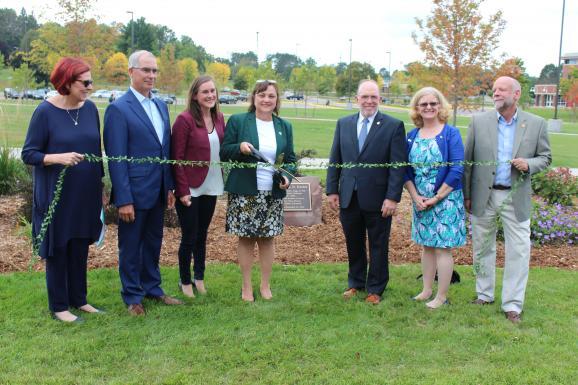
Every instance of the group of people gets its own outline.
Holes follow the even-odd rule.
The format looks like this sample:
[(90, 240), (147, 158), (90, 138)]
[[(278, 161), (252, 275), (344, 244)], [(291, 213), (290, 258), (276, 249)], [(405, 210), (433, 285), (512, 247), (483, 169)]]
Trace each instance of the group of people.
[[(477, 277), (475, 303), (482, 305), (494, 302), (496, 215), (500, 216), (504, 225), (507, 252), (501, 306), (510, 322), (520, 322), (529, 265), (530, 175), (545, 168), (552, 160), (544, 120), (516, 108), (521, 86), (512, 78), (500, 77), (493, 86), (496, 110), (472, 118), (464, 151), (459, 130), (447, 124), (450, 106), (438, 89), (427, 87), (414, 94), (409, 113), (416, 127), (406, 135), (403, 122), (379, 111), (379, 88), (372, 79), (360, 82), (356, 98), (360, 112), (338, 120), (330, 157), (330, 165), (343, 164), (349, 167), (329, 167), (327, 173), (327, 194), (329, 205), (340, 213), (349, 262), (347, 290), (342, 294), (346, 300), (365, 290), (367, 302), (378, 305), (389, 281), (388, 246), (391, 224), (405, 186), (413, 202), (412, 240), (422, 246), (423, 290), (413, 298), (434, 310), (448, 303), (448, 291), (453, 269), (452, 248), (466, 244), (465, 210), (472, 211), (474, 259), (486, 273)], [(226, 123), (219, 109), (217, 88), (211, 76), (198, 76), (190, 87), (185, 111), (178, 115), (171, 129), (167, 105), (151, 95), (158, 72), (156, 57), (148, 51), (135, 51), (129, 58), (130, 90), (107, 106), (104, 118), (104, 147), (107, 156), (202, 162), (194, 166), (157, 162), (109, 161), (108, 167), (112, 185), (110, 201), (118, 210), (118, 240), (121, 295), (130, 315), (145, 316), (144, 298), (170, 305), (184, 304), (162, 290), (159, 265), (165, 207), (176, 207), (181, 229), (178, 288), (186, 298), (207, 292), (204, 280), (207, 235), (219, 194), (228, 193), (226, 231), (238, 237), (237, 253), (242, 277), (240, 299), (249, 302), (255, 301), (251, 276), (254, 254), (257, 245), (261, 270), (259, 294), (263, 300), (273, 299), (270, 280), (275, 251), (274, 237), (283, 232), (283, 200), (296, 168), (291, 123), (279, 117), (280, 101), (278, 84), (272, 80), (258, 80), (252, 92), (248, 112), (231, 116)], [(88, 99), (93, 83), (89, 66), (78, 58), (61, 58), (49, 78), (59, 94), (39, 104), (32, 117), (22, 152), (24, 162), (34, 166), (33, 235), (37, 236), (48, 210), (60, 171), (68, 166), (59, 203), (38, 252), (45, 261), (49, 308), (54, 319), (64, 322), (82, 322), (82, 318), (70, 312), (72, 307), (87, 313), (104, 312), (87, 301), (86, 269), (89, 245), (98, 239), (103, 225), (100, 215), (104, 203), (102, 163), (84, 161), (84, 154), (101, 155), (100, 121), (96, 106)], [(410, 162), (416, 167), (355, 167), (355, 163), (390, 164)], [(463, 161), (498, 161), (497, 166), (463, 166)], [(230, 168), (226, 181), (221, 163), (231, 161), (242, 166)], [(519, 178), (522, 184), (510, 195), (508, 191)], [(434, 279), (438, 280), (437, 294), (432, 299)], [(432, 166), (433, 162), (444, 162), (442, 167)], [(282, 163), (282, 173), (273, 166)]]

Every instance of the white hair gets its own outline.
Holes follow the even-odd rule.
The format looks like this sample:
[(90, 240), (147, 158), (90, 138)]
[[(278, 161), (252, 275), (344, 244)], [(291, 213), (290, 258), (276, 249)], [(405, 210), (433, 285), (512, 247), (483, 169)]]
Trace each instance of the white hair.
[(128, 67), (129, 69), (134, 68), (138, 68), (139, 66), (140, 57), (144, 55), (149, 55), (154, 57), (154, 56), (151, 52), (144, 50), (139, 50), (134, 52), (129, 56), (128, 63)]

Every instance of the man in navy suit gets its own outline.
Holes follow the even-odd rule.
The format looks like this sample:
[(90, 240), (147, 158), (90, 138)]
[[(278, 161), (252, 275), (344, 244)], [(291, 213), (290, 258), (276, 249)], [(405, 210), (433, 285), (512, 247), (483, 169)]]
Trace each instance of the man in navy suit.
[[(401, 198), (403, 185), (404, 168), (329, 167), (327, 174), (327, 193), (330, 206), (334, 209), (340, 209), (340, 217), (345, 237), (349, 262), (348, 288), (343, 295), (346, 299), (356, 296), (358, 291), (367, 290), (366, 303), (378, 304), (389, 280), (388, 259), (388, 246), (391, 223), (391, 217), (396, 213), (397, 205)], [(366, 163), (377, 164), (407, 162), (404, 123), (378, 111), (380, 97), (377, 83), (372, 80), (362, 80), (359, 85), (356, 98), (360, 111), (353, 115), (341, 118), (337, 123), (330, 159), (330, 164), (343, 164)], [(369, 241), (369, 269), (367, 259), (366, 236)]]
[[(156, 163), (139, 163), (111, 161), (108, 166), (112, 183), (111, 201), (118, 209), (119, 218), (118, 233), (119, 257), (119, 270), (122, 287), (121, 295), (131, 315), (144, 315), (145, 311), (142, 302), (144, 297), (155, 299), (169, 305), (183, 304), (180, 300), (165, 295), (161, 287), (159, 260), (163, 233), (164, 207), (174, 207), (173, 182), (169, 166)], [(104, 122), (104, 143), (107, 156), (124, 156), (136, 158), (153, 157), (168, 160), (170, 152), (170, 126), (168, 110), (165, 103), (153, 97), (152, 92), (158, 71), (155, 55), (147, 51), (136, 51), (129, 58), (129, 75), (131, 79), (130, 90), (107, 107)]]

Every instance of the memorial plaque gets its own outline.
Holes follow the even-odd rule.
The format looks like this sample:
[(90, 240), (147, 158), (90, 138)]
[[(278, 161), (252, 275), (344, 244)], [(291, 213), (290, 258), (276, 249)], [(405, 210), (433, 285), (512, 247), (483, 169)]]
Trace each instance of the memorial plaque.
[(311, 176), (299, 177), (300, 182), (294, 181), (291, 185), (287, 192), (287, 196), (284, 200), (284, 223), (288, 226), (310, 226), (322, 223), (322, 190), (319, 177)]
[(284, 211), (311, 211), (311, 187), (310, 183), (297, 182), (293, 182), (290, 186), (284, 199)]

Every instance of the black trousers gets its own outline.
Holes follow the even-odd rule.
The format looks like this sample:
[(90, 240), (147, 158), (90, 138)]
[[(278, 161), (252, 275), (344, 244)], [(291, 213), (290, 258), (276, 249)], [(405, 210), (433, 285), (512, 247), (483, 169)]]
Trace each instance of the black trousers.
[(79, 308), (87, 303), (86, 297), (87, 295), (87, 266), (88, 248), (90, 244), (90, 239), (70, 239), (66, 247), (54, 249), (54, 255), (45, 260), (46, 274), (46, 280), (48, 296), (49, 308), (52, 312), (59, 312), (68, 310), (70, 306)]
[[(340, 209), (340, 217), (345, 237), (349, 263), (348, 288), (366, 289), (368, 293), (381, 295), (385, 289), (389, 280), (388, 245), (391, 226), (391, 217), (383, 218), (380, 212), (368, 212), (360, 209), (356, 192), (354, 192), (349, 207)], [(368, 267), (366, 239), (368, 237), (369, 251), (369, 270)]]
[(213, 216), (216, 204), (217, 196), (202, 195), (198, 197), (191, 197), (191, 205), (187, 207), (177, 199), (176, 208), (181, 228), (181, 240), (178, 254), (179, 260), (179, 271), (181, 284), (191, 284), (191, 272), (190, 267), (192, 257), (194, 260), (193, 268), (195, 280), (204, 280), (207, 232)]

